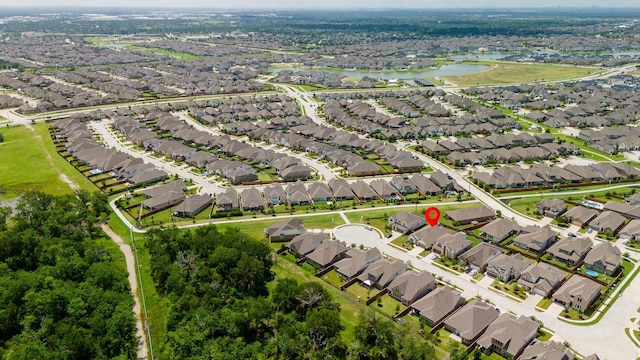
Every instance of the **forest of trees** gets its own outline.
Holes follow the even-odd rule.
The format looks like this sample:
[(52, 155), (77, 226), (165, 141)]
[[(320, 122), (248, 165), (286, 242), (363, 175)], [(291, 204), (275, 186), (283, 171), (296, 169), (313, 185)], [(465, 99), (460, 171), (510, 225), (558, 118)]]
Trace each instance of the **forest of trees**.
[(123, 256), (110, 240), (105, 238), (95, 223), (108, 210), (105, 194), (80, 191), (75, 194), (60, 197), (34, 192), (24, 195), (19, 202), (14, 215), (9, 208), (0, 208), (0, 358), (9, 360), (20, 359), (136, 359), (135, 319), (132, 310), (133, 305)]
[(214, 226), (207, 226), (188, 231), (175, 229), (155, 230), (149, 232), (147, 242), (152, 259), (152, 272), (158, 291), (169, 299), (171, 304), (167, 327), (167, 338), (159, 356), (165, 359), (420, 359), (435, 359), (435, 349), (418, 328), (405, 324), (397, 325), (374, 311), (367, 309), (360, 314), (353, 338), (346, 344), (341, 334), (340, 306), (318, 282), (301, 282), (292, 278), (275, 279), (271, 268), (274, 254), (265, 242), (251, 239), (238, 230), (221, 232)]

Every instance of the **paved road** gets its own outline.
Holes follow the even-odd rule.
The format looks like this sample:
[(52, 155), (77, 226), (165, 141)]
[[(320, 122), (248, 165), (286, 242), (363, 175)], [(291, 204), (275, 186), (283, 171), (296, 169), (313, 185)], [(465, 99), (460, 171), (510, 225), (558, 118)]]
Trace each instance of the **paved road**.
[(11, 110), (15, 110), (13, 109), (0, 109), (0, 116), (4, 117), (5, 118), (11, 123), (15, 125), (23, 125), (30, 130), (34, 130), (32, 126), (31, 125), (31, 121), (27, 117), (21, 116)]
[(624, 332), (624, 327), (628, 326), (629, 318), (636, 317), (637, 301), (640, 296), (640, 287), (631, 285), (615, 303), (596, 325), (586, 326), (580, 326), (567, 323), (558, 319), (553, 311), (538, 312), (531, 305), (526, 302), (519, 303), (491, 290), (487, 289), (486, 282), (474, 283), (465, 279), (464, 275), (456, 276), (432, 264), (428, 257), (420, 259), (387, 244), (387, 239), (374, 239), (357, 237), (349, 241), (368, 247), (377, 247), (384, 254), (403, 261), (410, 261), (415, 268), (432, 273), (437, 277), (441, 276), (447, 282), (463, 290), (463, 297), (468, 298), (477, 296), (490, 301), (503, 312), (512, 311), (517, 314), (527, 316), (534, 316), (543, 322), (545, 326), (555, 331), (558, 337), (570, 343), (572, 347), (584, 355), (598, 353), (602, 359), (633, 359), (636, 354), (636, 348), (626, 336)]
[(513, 219), (522, 225), (537, 225), (538, 221), (523, 215), (513, 210), (491, 195), (486, 192), (452, 169), (445, 165), (421, 153), (412, 150), (406, 147), (406, 150), (410, 151), (421, 160), (434, 169), (444, 172), (452, 177), (461, 186), (478, 200), (495, 211), (500, 210), (503, 217)]
[(225, 191), (222, 187), (214, 182), (210, 184), (210, 180), (189, 172), (190, 167), (185, 165), (177, 166), (172, 162), (168, 162), (161, 159), (150, 156), (144, 152), (135, 150), (121, 143), (117, 137), (110, 131), (109, 126), (114, 122), (105, 119), (105, 120), (90, 122), (88, 125), (100, 135), (105, 145), (137, 158), (143, 158), (145, 162), (153, 164), (158, 168), (166, 171), (170, 174), (177, 174), (180, 178), (191, 180), (201, 188), (201, 193), (215, 194)]
[[(265, 149), (270, 149), (279, 153), (283, 153), (296, 158), (316, 170), (320, 178), (327, 181), (337, 176), (336, 175), (333, 170), (316, 160), (308, 157), (303, 154), (294, 152), (284, 148), (279, 148), (274, 145), (267, 145), (263, 143), (257, 143), (247, 138), (244, 141), (255, 145)], [(194, 127), (196, 130), (209, 133), (213, 135), (223, 135), (218, 129), (206, 126), (196, 121), (183, 113), (173, 113), (188, 124)]]

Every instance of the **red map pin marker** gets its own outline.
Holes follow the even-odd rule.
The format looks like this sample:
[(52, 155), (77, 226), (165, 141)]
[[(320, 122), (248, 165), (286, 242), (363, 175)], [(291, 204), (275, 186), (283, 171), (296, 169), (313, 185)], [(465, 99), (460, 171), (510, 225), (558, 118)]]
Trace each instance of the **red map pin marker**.
[(428, 222), (431, 227), (434, 227), (438, 222), (441, 214), (440, 213), (439, 209), (435, 207), (430, 207), (426, 209), (425, 214), (426, 221)]

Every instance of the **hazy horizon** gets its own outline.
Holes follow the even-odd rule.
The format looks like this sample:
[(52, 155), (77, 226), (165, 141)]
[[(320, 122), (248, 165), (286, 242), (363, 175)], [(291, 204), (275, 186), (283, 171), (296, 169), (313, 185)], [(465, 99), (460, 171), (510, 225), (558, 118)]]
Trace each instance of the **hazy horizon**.
[(640, 8), (640, 3), (636, 0), (615, 0), (607, 2), (604, 7), (602, 2), (594, 1), (566, 0), (560, 5), (554, 0), (525, 1), (517, 2), (501, 0), (495, 1), (483, 0), (479, 1), (467, 0), (435, 1), (403, 0), (391, 2), (387, 0), (370, 0), (365, 3), (361, 2), (348, 2), (337, 0), (312, 0), (302, 3), (297, 0), (223, 0), (212, 3), (204, 3), (199, 0), (185, 0), (180, 2), (165, 0), (139, 0), (135, 1), (117, 0), (93, 0), (89, 6), (86, 1), (70, 0), (56, 0), (52, 1), (40, 0), (25, 0), (18, 3), (0, 0), (0, 7), (13, 8), (29, 8), (33, 7), (52, 8), (60, 7), (101, 8), (116, 8), (120, 7), (133, 8), (192, 8), (223, 9), (272, 9), (276, 10), (289, 9), (293, 10), (318, 9), (338, 10), (351, 9), (479, 9), (497, 9), (570, 8)]

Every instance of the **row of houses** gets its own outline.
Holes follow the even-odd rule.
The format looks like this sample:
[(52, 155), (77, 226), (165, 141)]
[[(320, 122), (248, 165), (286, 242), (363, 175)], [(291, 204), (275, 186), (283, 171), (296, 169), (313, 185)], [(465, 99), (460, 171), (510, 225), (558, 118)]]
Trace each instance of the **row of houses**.
[[(437, 287), (435, 278), (429, 273), (409, 271), (404, 263), (397, 260), (382, 258), (378, 249), (357, 249), (339, 241), (332, 241), (326, 234), (306, 232), (301, 219), (287, 219), (265, 229), (266, 236), (273, 241), (288, 241), (287, 249), (298, 258), (298, 262), (307, 262), (323, 274), (327, 271), (334, 271), (348, 284), (355, 282), (369, 289), (373, 288), (386, 291), (390, 296), (410, 307), (411, 311), (435, 329), (441, 326), (460, 337), (462, 343), (468, 346), (476, 346), (487, 355), (494, 352), (508, 359), (515, 359), (524, 354), (533, 360), (536, 354), (544, 354), (548, 345), (557, 348), (555, 343), (548, 344), (534, 341), (540, 324), (530, 319), (509, 314), (502, 314), (492, 306), (480, 300), (465, 301), (459, 292), (446, 286)], [(453, 257), (466, 262), (472, 267), (477, 266), (479, 271), (486, 271), (488, 275), (506, 281), (518, 280), (520, 285), (530, 292), (545, 295), (553, 294), (553, 300), (565, 306), (584, 310), (593, 304), (600, 295), (601, 285), (577, 274), (572, 277), (546, 263), (533, 264), (519, 256), (508, 256), (497, 246), (484, 242), (470, 250)], [(425, 238), (441, 237), (437, 234), (455, 236), (450, 229), (437, 226), (424, 228), (431, 233)], [(602, 243), (594, 249), (594, 254), (600, 252), (599, 248), (606, 247), (610, 243)], [(408, 212), (393, 215), (398, 219), (407, 217)], [(559, 245), (559, 253), (568, 247)], [(529, 350), (525, 350), (529, 344), (534, 347)], [(435, 239), (434, 243), (446, 241)]]
[[(183, 161), (206, 172), (223, 176), (233, 184), (245, 183), (258, 181), (259, 178), (256, 171), (256, 166), (264, 166), (273, 168), (283, 181), (312, 178), (311, 168), (304, 164), (297, 158), (268, 149), (264, 149), (233, 139), (228, 136), (218, 136), (192, 129), (189, 125), (166, 113), (149, 113), (140, 121), (130, 117), (118, 117), (114, 119), (114, 126), (119, 131), (129, 140), (148, 151), (153, 151), (178, 161)], [(156, 131), (169, 133), (171, 138), (161, 137), (144, 125), (153, 123), (152, 128)], [(237, 158), (241, 160), (231, 160), (220, 157)]]
[(622, 163), (594, 163), (587, 165), (577, 165), (569, 164), (562, 166), (540, 164), (536, 164), (527, 168), (520, 166), (515, 167), (507, 166), (502, 166), (493, 170), (483, 171), (477, 171), (473, 173), (472, 178), (483, 184), (495, 189), (514, 188), (524, 188), (542, 186), (547, 186), (555, 184), (575, 184), (588, 182), (611, 181), (633, 178), (637, 177), (640, 173), (637, 169), (628, 164)]
[(610, 154), (628, 151), (635, 151), (640, 149), (640, 127), (634, 126), (619, 126), (617, 127), (609, 127), (598, 130), (593, 129), (589, 130), (581, 130), (578, 135), (578, 138), (590, 144), (590, 146), (597, 150)]
[(213, 198), (207, 194), (199, 194), (185, 195), (186, 185), (182, 179), (177, 179), (167, 183), (143, 190), (142, 195), (146, 198), (140, 204), (140, 206), (150, 212), (155, 212), (170, 208), (173, 216), (185, 218), (193, 218), (206, 209), (211, 207), (213, 203)]
[[(479, 104), (465, 102), (463, 97), (450, 97), (440, 90), (430, 90), (423, 91), (399, 92), (387, 93), (385, 97), (379, 98), (379, 94), (362, 93), (354, 94), (343, 94), (335, 93), (319, 95), (320, 100), (326, 100), (324, 107), (324, 113), (327, 118), (348, 129), (352, 129), (365, 133), (380, 133), (387, 138), (401, 138), (408, 139), (444, 136), (498, 133), (519, 127), (518, 123), (504, 116), (504, 114)], [(361, 100), (365, 98), (377, 98), (380, 104), (390, 109), (399, 115), (394, 117), (376, 111), (374, 107)], [(451, 104), (466, 111), (460, 111), (454, 116), (448, 108), (442, 105), (450, 100)]]
[(145, 163), (142, 159), (132, 157), (126, 154), (103, 146), (94, 140), (91, 133), (84, 122), (77, 118), (72, 117), (67, 119), (57, 121), (51, 125), (58, 142), (62, 142), (68, 154), (81, 163), (90, 167), (91, 174), (110, 173), (117, 180), (125, 181), (131, 185), (151, 184), (168, 178), (168, 174), (151, 164)]
[(548, 86), (526, 84), (492, 88), (475, 88), (466, 90), (467, 93), (481, 99), (517, 111), (522, 107), (532, 111), (527, 116), (550, 127), (594, 127), (611, 126), (627, 124), (637, 119), (640, 109), (640, 95), (637, 87), (631, 82), (625, 82), (625, 77), (600, 80), (592, 80), (557, 84)]
[(569, 223), (590, 229), (592, 231), (600, 231), (618, 235), (623, 239), (640, 240), (640, 203), (634, 202), (626, 202), (608, 201), (604, 203), (592, 202), (585, 202), (592, 206), (578, 205), (574, 206), (569, 209), (562, 199), (545, 199), (536, 204), (536, 210), (541, 214), (552, 217), (564, 216)]
[[(488, 355), (494, 352), (508, 359), (514, 359), (521, 355), (526, 347), (536, 336), (540, 324), (526, 317), (509, 314), (502, 314), (491, 305), (476, 299), (466, 302), (459, 292), (445, 286), (436, 288), (436, 279), (429, 273), (409, 271), (404, 263), (394, 259), (384, 259), (376, 248), (364, 250), (348, 247), (345, 243), (330, 240), (325, 234), (305, 232), (294, 237), (288, 244), (288, 249), (301, 260), (309, 263), (321, 272), (332, 267), (345, 282), (354, 281), (367, 288), (386, 290), (389, 295), (404, 304), (411, 307), (413, 313), (423, 319), (432, 327), (444, 326), (446, 330), (459, 336), (463, 345), (476, 346), (484, 353)], [(582, 291), (575, 291), (584, 285), (567, 282), (566, 290), (560, 289), (557, 293), (558, 302), (568, 297), (572, 304), (581, 304)], [(268, 235), (274, 229), (295, 228), (297, 219), (292, 219), (277, 224), (265, 230)], [(529, 272), (536, 272), (536, 267)]]

